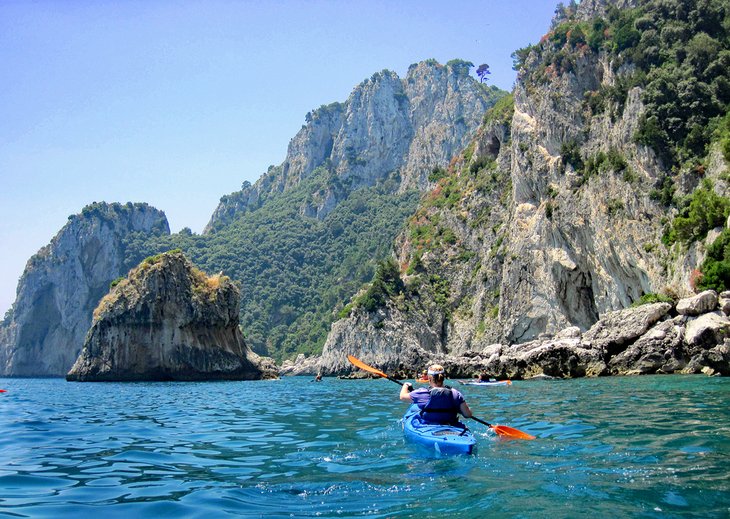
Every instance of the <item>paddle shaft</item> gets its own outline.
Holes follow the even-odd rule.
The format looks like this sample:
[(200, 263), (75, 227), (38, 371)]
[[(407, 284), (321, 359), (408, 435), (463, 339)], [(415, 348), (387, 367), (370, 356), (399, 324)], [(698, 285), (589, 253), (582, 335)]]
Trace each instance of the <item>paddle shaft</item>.
[(400, 381), (392, 377), (386, 375), (384, 378), (386, 378), (391, 381), (401, 386), (403, 385), (403, 382)]
[(494, 426), (487, 422), (474, 416), (471, 416), (472, 419), (489, 427), (490, 428), (494, 428)]

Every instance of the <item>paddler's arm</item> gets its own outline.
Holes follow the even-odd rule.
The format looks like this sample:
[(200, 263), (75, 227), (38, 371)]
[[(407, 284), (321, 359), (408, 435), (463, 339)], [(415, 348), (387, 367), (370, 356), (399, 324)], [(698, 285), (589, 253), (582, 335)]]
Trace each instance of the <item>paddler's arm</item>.
[(460, 411), (463, 416), (467, 418), (471, 418), (472, 417), (472, 413), (469, 407), (466, 402), (462, 402), (460, 405)]
[(412, 403), (412, 400), (410, 396), (410, 392), (414, 389), (410, 383), (404, 383), (401, 389), (399, 397), (401, 401)]

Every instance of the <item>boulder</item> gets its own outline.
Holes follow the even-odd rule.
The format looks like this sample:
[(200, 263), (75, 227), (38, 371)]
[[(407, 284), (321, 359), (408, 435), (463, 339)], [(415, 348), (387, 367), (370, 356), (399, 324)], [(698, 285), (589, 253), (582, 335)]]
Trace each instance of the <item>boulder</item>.
[(583, 347), (579, 339), (568, 339), (539, 340), (521, 344), (503, 347), (500, 355), (491, 355), (480, 371), (485, 371), (491, 376), (502, 379), (521, 379), (534, 378), (538, 376), (547, 376), (555, 378), (571, 378), (589, 376), (599, 376), (606, 373), (606, 366), (598, 350)]
[(562, 330), (555, 335), (555, 339), (572, 339), (581, 337), (581, 331), (579, 327), (573, 326), (574, 327), (569, 327)]
[(682, 348), (684, 333), (684, 328), (671, 320), (660, 322), (622, 352), (609, 360), (609, 368), (612, 375), (627, 375), (650, 374), (660, 372), (670, 373), (680, 370), (686, 365), (682, 353)]
[(711, 376), (717, 375), (730, 376), (730, 345), (727, 340), (723, 343), (707, 350), (702, 350), (692, 358), (687, 366), (682, 372), (691, 374), (704, 373)]
[(700, 315), (715, 310), (718, 304), (718, 294), (713, 290), (707, 290), (695, 296), (679, 300), (676, 306), (677, 313), (681, 315), (694, 316)]
[(294, 361), (290, 360), (287, 360), (283, 362), (279, 369), (279, 376), (288, 376), (317, 375), (320, 371), (320, 356), (313, 356), (307, 357), (303, 354), (299, 354)]
[(593, 347), (602, 350), (609, 358), (621, 352), (632, 342), (642, 335), (657, 322), (668, 314), (672, 307), (669, 303), (653, 303), (607, 313), (584, 334), (583, 339)]
[(725, 338), (730, 337), (730, 319), (722, 312), (718, 311), (709, 313), (688, 319), (685, 336), (685, 341), (689, 346), (713, 347), (723, 342)]

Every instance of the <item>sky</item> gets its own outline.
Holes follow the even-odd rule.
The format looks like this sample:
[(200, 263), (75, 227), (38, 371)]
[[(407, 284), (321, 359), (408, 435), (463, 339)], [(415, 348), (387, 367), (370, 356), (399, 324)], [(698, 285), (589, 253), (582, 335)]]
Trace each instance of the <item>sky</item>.
[(491, 66), (490, 83), (509, 91), (515, 81), (511, 53), (538, 40), (548, 29), (557, 1), (547, 0), (266, 0), (0, 0), (0, 289), (0, 320), (14, 300), (17, 283), (28, 259), (53, 238), (71, 216), (91, 202), (146, 202), (166, 213), (172, 233), (187, 227), (200, 234), (223, 195), (239, 190), (243, 181), (255, 182), (270, 166), (284, 161), (288, 143), (305, 122), (305, 114), (323, 104), (345, 101), (354, 87), (375, 72), (388, 68), (404, 78), (410, 64), (432, 58), (442, 63), (456, 58)]

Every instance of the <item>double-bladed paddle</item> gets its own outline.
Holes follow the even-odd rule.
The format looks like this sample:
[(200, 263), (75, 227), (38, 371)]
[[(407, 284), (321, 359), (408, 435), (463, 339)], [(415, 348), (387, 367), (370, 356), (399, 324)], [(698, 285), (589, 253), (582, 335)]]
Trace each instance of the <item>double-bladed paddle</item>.
[[(478, 422), (483, 424), (494, 430), (496, 434), (509, 438), (530, 440), (535, 439), (535, 436), (529, 434), (511, 427), (502, 425), (494, 425), (473, 416), (471, 418)], [(350, 363), (359, 368), (389, 380), (401, 386), (403, 385), (403, 383), (379, 370), (366, 364), (352, 355), (348, 355), (347, 357)]]

